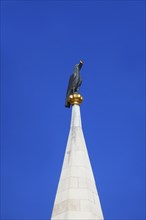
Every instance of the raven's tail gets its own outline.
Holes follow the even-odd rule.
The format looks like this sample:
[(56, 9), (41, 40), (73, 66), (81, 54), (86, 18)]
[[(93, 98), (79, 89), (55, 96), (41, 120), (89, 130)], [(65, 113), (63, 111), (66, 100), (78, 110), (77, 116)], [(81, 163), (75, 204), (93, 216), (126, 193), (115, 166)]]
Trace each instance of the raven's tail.
[(66, 100), (65, 106), (66, 108), (70, 108), (70, 103)]

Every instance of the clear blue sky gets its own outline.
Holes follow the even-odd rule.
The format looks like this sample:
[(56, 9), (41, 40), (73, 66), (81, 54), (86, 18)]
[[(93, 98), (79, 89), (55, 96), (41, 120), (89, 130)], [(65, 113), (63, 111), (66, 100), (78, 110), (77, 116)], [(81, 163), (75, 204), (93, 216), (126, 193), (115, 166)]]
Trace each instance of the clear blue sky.
[(66, 90), (69, 76), (74, 66), (81, 59), (85, 60), (82, 72), (83, 83), (80, 91), (84, 98), (84, 102), (81, 106), (82, 122), (88, 150), (96, 181), (105, 219), (110, 220), (145, 220), (145, 148), (144, 105), (145, 99), (144, 95), (145, 53), (145, 1), (126, 1), (1, 1), (1, 81), (2, 91), (1, 98), (2, 126), (1, 149), (1, 191), (2, 219), (28, 220), (35, 219), (46, 220), (50, 218), (64, 155), (69, 130), (71, 110), (64, 108)]

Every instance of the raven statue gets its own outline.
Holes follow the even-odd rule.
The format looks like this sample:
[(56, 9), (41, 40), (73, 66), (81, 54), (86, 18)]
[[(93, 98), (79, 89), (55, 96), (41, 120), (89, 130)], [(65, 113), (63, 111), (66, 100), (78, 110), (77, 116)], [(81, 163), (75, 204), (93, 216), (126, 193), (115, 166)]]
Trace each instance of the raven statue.
[(69, 80), (68, 87), (66, 95), (66, 100), (65, 107), (70, 108), (70, 103), (68, 102), (68, 98), (70, 95), (78, 92), (80, 85), (81, 87), (82, 81), (80, 74), (80, 71), (82, 67), (83, 63), (82, 59), (81, 61), (80, 59), (80, 63), (75, 65), (72, 75), (71, 75)]

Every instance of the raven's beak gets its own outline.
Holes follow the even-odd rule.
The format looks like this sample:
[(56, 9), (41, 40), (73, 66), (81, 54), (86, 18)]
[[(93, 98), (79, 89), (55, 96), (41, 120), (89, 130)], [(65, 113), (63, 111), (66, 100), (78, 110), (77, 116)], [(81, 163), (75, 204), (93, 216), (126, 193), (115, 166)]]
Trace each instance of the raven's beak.
[(79, 69), (81, 69), (83, 64), (83, 62), (84, 61), (80, 60), (79, 67)]

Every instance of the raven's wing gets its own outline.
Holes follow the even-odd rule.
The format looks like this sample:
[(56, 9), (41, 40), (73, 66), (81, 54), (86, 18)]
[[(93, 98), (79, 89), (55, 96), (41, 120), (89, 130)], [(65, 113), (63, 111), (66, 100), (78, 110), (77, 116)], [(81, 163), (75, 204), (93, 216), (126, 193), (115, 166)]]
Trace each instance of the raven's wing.
[(74, 83), (76, 75), (77, 74), (72, 74), (69, 79), (68, 88), (66, 94), (66, 98), (65, 107), (71, 108), (70, 107), (70, 103), (68, 101), (68, 97), (70, 94), (72, 90)]
[(78, 86), (80, 87), (82, 83), (82, 78), (80, 76), (80, 80)]
[(68, 85), (68, 87), (66, 95), (68, 95), (68, 94), (73, 87), (74, 82), (76, 77), (76, 74), (72, 74), (70, 77)]

